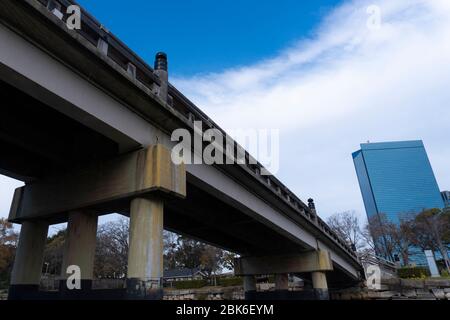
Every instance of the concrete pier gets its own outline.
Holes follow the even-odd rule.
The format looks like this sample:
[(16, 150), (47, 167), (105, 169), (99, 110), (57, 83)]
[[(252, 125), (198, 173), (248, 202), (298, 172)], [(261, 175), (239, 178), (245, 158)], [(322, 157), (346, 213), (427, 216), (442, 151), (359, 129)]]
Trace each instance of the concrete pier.
[(248, 275), (243, 277), (243, 282), (245, 299), (248, 300), (249, 300), (254, 296), (257, 291), (256, 283), (256, 279), (255, 276), (251, 275)]
[(130, 237), (128, 264), (127, 295), (131, 298), (138, 299), (162, 299), (163, 256), (163, 201), (157, 198), (137, 198), (131, 201), (130, 222)]
[[(97, 215), (91, 214), (89, 212), (77, 211), (69, 213), (68, 225), (61, 275), (60, 289), (62, 293), (68, 293), (69, 290), (74, 293), (78, 292), (80, 293), (90, 291), (92, 284), (95, 253), (97, 225), (98, 219)], [(81, 273), (81, 287), (78, 289), (71, 289), (67, 287), (67, 279), (71, 274), (67, 272), (69, 266), (74, 266), (78, 267)]]
[(325, 272), (312, 272), (311, 276), (312, 278), (313, 287), (316, 295), (319, 300), (329, 300), (329, 295), (327, 281)]
[(48, 230), (48, 223), (41, 221), (26, 221), (22, 225), (12, 273), (9, 294), (9, 299), (20, 299), (23, 293), (37, 292), (39, 287), (40, 280), (43, 262), (43, 256)]

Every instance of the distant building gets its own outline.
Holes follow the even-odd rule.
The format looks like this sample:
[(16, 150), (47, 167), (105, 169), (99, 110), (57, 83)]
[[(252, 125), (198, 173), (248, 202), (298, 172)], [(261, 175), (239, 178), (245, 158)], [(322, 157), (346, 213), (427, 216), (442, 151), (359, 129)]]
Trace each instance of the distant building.
[(450, 207), (450, 191), (444, 191), (440, 194), (442, 194), (442, 197), (444, 201), (446, 209), (448, 207)]
[[(418, 213), (425, 209), (437, 208), (444, 209), (444, 202), (422, 141), (401, 141), (397, 142), (369, 143), (361, 144), (361, 149), (352, 154), (355, 167), (367, 215), (369, 219), (374, 215), (385, 214), (389, 221), (398, 224), (403, 213)], [(419, 250), (414, 250), (419, 252), (416, 261), (411, 257), (412, 262), (419, 264), (426, 264), (425, 256), (421, 254)]]
[(194, 269), (186, 268), (175, 268), (177, 269), (164, 270), (164, 275), (163, 273), (164, 281), (169, 282), (177, 281), (198, 280), (202, 279), (207, 276), (207, 274), (199, 268), (192, 268)]

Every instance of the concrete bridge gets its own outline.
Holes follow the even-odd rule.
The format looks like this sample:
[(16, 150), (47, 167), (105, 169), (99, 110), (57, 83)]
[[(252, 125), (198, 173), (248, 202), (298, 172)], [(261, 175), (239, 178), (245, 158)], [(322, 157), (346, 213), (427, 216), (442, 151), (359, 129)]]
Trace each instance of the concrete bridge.
[[(312, 199), (307, 205), (273, 176), (261, 175), (263, 168), (259, 163), (240, 165), (173, 164), (169, 153), (174, 144), (170, 139), (171, 132), (179, 127), (194, 131), (194, 121), (202, 121), (204, 127), (222, 130), (168, 81), (167, 57), (163, 54), (157, 54), (154, 69), (148, 65), (86, 12), (82, 11), (81, 31), (68, 29), (66, 8), (73, 3), (68, 0), (1, 0), (0, 7), (0, 97), (3, 102), (0, 111), (0, 173), (24, 181), (25, 186), (16, 190), (8, 220), (22, 225), (10, 290), (10, 298), (20, 298), (37, 291), (42, 267), (44, 247), (49, 224), (68, 222), (68, 236), (64, 255), (61, 294), (69, 292), (65, 285), (66, 267), (72, 265), (80, 266), (82, 288), (80, 294), (89, 290), (92, 279), (98, 216), (117, 212), (130, 217), (130, 243), (128, 265), (127, 296), (133, 298), (160, 298), (163, 267), (162, 236), (163, 228), (239, 253), (242, 257), (236, 261), (236, 273), (245, 277), (245, 288), (248, 297), (255, 297), (255, 274), (276, 274), (276, 292), (286, 293), (288, 273), (311, 279), (317, 298), (327, 298), (327, 288), (346, 287), (365, 276), (355, 253), (317, 216)], [(240, 149), (239, 145), (233, 141), (224, 148)]]

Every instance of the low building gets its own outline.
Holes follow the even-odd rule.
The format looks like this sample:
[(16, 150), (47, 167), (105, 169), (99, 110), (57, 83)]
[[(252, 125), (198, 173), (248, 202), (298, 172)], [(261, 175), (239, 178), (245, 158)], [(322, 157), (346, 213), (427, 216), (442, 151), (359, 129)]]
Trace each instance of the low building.
[(199, 268), (192, 268), (194, 269), (186, 268), (177, 268), (175, 269), (165, 270), (164, 273), (164, 281), (167, 282), (182, 281), (195, 280), (199, 280), (204, 278), (208, 275), (203, 271)]

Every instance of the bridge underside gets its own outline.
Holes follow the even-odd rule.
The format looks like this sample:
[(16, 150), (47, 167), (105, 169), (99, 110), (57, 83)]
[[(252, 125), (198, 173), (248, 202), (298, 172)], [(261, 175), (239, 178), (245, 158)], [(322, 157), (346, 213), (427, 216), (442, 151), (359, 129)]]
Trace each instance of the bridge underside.
[(58, 174), (85, 165), (90, 162), (108, 158), (118, 154), (118, 147), (115, 142), (46, 105), (9, 84), (0, 80), (0, 97), (2, 104), (0, 111), (0, 173), (13, 178), (27, 182), (54, 174)]
[[(0, 173), (29, 183), (43, 178), (60, 175), (94, 162), (119, 156), (119, 148), (116, 142), (63, 114), (4, 81), (0, 81), (0, 99), (5, 102), (0, 110), (0, 149), (2, 153), (0, 160)], [(164, 217), (164, 228), (243, 255), (250, 255), (299, 253), (310, 250), (287, 238), (272, 228), (230, 205), (208, 192), (211, 186), (204, 186), (193, 176), (187, 173), (186, 198), (169, 197), (165, 198)], [(130, 201), (126, 199), (113, 202), (99, 210), (99, 214), (118, 213), (130, 216)], [(333, 275), (329, 277), (329, 285), (339, 287), (350, 279), (342, 268), (335, 264)], [(57, 215), (45, 217), (49, 224), (68, 221), (68, 213), (61, 213)], [(303, 278), (308, 278), (310, 274), (303, 274)]]
[[(124, 63), (113, 49), (117, 42), (109, 50), (104, 38), (89, 42), (79, 34), (68, 34), (59, 20), (36, 0), (6, 1), (0, 5), (0, 37), (3, 45), (0, 49), (0, 98), (3, 102), (0, 111), (0, 173), (24, 181), (27, 185), (16, 190), (11, 208), (10, 221), (23, 224), (12, 279), (15, 288), (34, 286), (39, 283), (43, 252), (49, 224), (68, 221), (68, 236), (63, 265), (80, 265), (84, 271), (82, 281), (88, 283), (92, 280), (93, 259), (98, 215), (119, 213), (130, 217), (130, 250), (128, 262), (128, 288), (138, 288), (143, 282), (153, 298), (159, 294), (152, 286), (162, 278), (162, 232), (164, 228), (240, 254), (246, 259), (266, 257), (267, 265), (278, 264), (277, 290), (286, 290), (287, 273), (298, 274), (311, 281), (319, 293), (330, 287), (342, 287), (359, 278), (361, 269), (354, 253), (330, 231), (312, 210), (273, 177), (261, 176), (259, 167), (239, 166), (175, 165), (170, 159), (170, 132), (177, 128), (191, 128), (193, 118), (211, 122), (167, 82), (167, 72), (146, 69), (134, 58)], [(245, 273), (244, 282), (246, 291), (254, 291), (254, 277), (260, 270), (252, 274)], [(146, 76), (132, 74), (137, 62)], [(167, 86), (171, 87), (172, 103), (168, 103)], [(281, 255), (288, 257), (282, 265), (278, 261)], [(34, 21), (36, 27), (32, 28), (23, 21)], [(305, 270), (304, 261), (311, 262)], [(142, 292), (126, 293), (139, 296)]]

